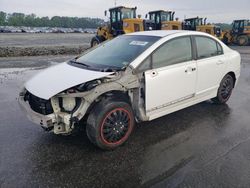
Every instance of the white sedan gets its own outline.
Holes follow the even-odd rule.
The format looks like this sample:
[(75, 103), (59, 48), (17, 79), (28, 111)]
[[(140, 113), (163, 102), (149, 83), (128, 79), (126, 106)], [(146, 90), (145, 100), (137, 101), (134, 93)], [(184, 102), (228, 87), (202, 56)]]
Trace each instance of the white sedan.
[(227, 103), (240, 76), (240, 66), (241, 58), (238, 52), (231, 49), (215, 37), (201, 32), (183, 31), (148, 31), (123, 35), (89, 50), (84, 54), (74, 59), (43, 71), (27, 82), (20, 94), (19, 102), (27, 114), (30, 120), (42, 126), (45, 130), (54, 132), (56, 134), (70, 134), (75, 128), (85, 125), (88, 137), (92, 143), (103, 149), (113, 149), (124, 143), (130, 135), (136, 122), (149, 121), (198, 103), (210, 99), (219, 104)]

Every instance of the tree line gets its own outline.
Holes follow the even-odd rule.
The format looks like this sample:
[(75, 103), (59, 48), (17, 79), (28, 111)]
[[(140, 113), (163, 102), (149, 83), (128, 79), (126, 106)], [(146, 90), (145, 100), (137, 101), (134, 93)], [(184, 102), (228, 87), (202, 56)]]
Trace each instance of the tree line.
[[(8, 14), (2, 11), (0, 11), (0, 26), (17, 26), (38, 27), (54, 27), (75, 28), (96, 28), (103, 24), (104, 20), (97, 18), (91, 18), (85, 17), (81, 18), (77, 17), (65, 17), (55, 16), (51, 18), (47, 17), (38, 17), (34, 14), (26, 15), (22, 13), (16, 13)], [(219, 23), (215, 25), (221, 26), (222, 29), (231, 29), (231, 25), (223, 23)]]
[(24, 13), (16, 13), (8, 14), (2, 11), (0, 11), (0, 26), (17, 26), (38, 27), (54, 27), (75, 28), (96, 28), (105, 22), (104, 21), (104, 20), (97, 18), (91, 18), (85, 17), (81, 18), (77, 17), (65, 17), (55, 16), (51, 18), (47, 17), (38, 17), (34, 14), (25, 15)]

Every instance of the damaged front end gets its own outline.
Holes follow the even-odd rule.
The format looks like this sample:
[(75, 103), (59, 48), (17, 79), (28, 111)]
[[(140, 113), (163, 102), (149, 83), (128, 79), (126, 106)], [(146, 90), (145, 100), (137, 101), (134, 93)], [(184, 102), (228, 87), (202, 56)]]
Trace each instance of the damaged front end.
[(85, 83), (79, 85), (66, 90), (54, 96), (47, 100), (42, 98), (40, 98), (34, 95), (25, 88), (20, 92), (19, 97), (19, 103), (22, 108), (26, 113), (29, 119), (33, 122), (40, 125), (44, 130), (48, 131), (52, 131), (56, 134), (67, 134), (71, 133), (79, 122), (84, 116), (87, 110), (91, 103), (84, 99), (83, 95), (91, 95), (91, 91), (97, 86), (102, 83), (100, 80), (96, 80)]
[(29, 119), (33, 122), (40, 125), (44, 130), (48, 131), (52, 131), (56, 134), (68, 134), (72, 132), (72, 131), (78, 123), (80, 118), (78, 112), (78, 110), (84, 106), (84, 98), (60, 97), (55, 96), (48, 100), (45, 100), (35, 96), (25, 89), (20, 93), (19, 102), (21, 106), (26, 112)]
[(56, 118), (51, 104), (51, 100), (45, 100), (40, 98), (33, 95), (25, 89), (22, 89), (24, 90), (20, 92), (19, 97), (19, 103), (21, 108), (26, 112), (27, 116), (29, 119), (31, 121), (42, 126), (42, 128), (48, 131), (52, 130), (54, 127), (54, 123), (56, 123)]
[(75, 128), (78, 124), (81, 119), (85, 117), (85, 115), (89, 113), (90, 108), (96, 103), (100, 101), (104, 97), (109, 97), (118, 91), (127, 95), (131, 103), (134, 108), (136, 116), (141, 120), (141, 119), (145, 120), (146, 118), (144, 113), (138, 107), (138, 102), (141, 102), (138, 98), (140, 89), (140, 85), (139, 80), (137, 76), (132, 74), (132, 69), (127, 69), (126, 71), (116, 72), (110, 75), (75, 86), (65, 90), (55, 95), (49, 99), (44, 99), (34, 95), (29, 91), (25, 89), (21, 92), (19, 98), (19, 102), (21, 106), (26, 112), (29, 119), (33, 122), (40, 125), (47, 131), (52, 131), (56, 134), (70, 134)]

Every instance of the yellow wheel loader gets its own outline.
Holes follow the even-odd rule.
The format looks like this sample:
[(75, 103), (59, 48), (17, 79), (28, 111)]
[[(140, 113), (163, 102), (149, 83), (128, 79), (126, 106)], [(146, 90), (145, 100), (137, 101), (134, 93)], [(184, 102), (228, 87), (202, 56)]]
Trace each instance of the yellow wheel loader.
[(183, 25), (183, 29), (186, 30), (190, 30), (204, 32), (212, 35), (222, 40), (224, 36), (224, 34), (219, 26), (218, 26), (211, 24), (207, 24), (206, 22), (207, 18), (203, 19), (203, 18), (196, 17), (194, 18), (185, 19)]
[[(153, 23), (151, 27), (152, 27), (152, 30), (181, 30), (182, 28), (182, 22), (178, 21), (178, 19), (175, 20), (174, 18), (175, 12), (169, 11), (160, 10), (156, 11), (152, 11), (148, 13), (149, 17), (149, 20)], [(147, 15), (146, 16), (147, 18)]]
[(250, 45), (250, 20), (235, 20), (232, 25), (232, 30), (226, 32), (224, 36), (223, 41), (224, 42), (227, 44), (235, 44), (241, 46), (243, 46)]
[[(91, 47), (97, 45), (106, 40), (108, 40), (120, 35), (133, 32), (144, 31), (144, 24), (145, 24), (143, 19), (137, 18), (136, 11), (137, 7), (133, 8), (123, 7), (125, 6), (118, 6), (120, 7), (116, 7), (109, 9), (110, 17), (110, 23), (107, 25), (98, 28), (96, 36), (92, 38), (91, 43)], [(105, 16), (107, 15), (107, 11), (105, 11)]]

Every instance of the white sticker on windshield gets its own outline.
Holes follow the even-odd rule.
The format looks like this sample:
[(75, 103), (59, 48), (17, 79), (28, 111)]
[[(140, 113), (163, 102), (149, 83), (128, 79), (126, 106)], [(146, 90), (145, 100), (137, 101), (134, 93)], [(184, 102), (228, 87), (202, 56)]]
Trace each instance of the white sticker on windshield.
[(131, 44), (130, 45), (144, 46), (148, 44), (148, 42), (142, 41), (133, 41), (129, 43)]

